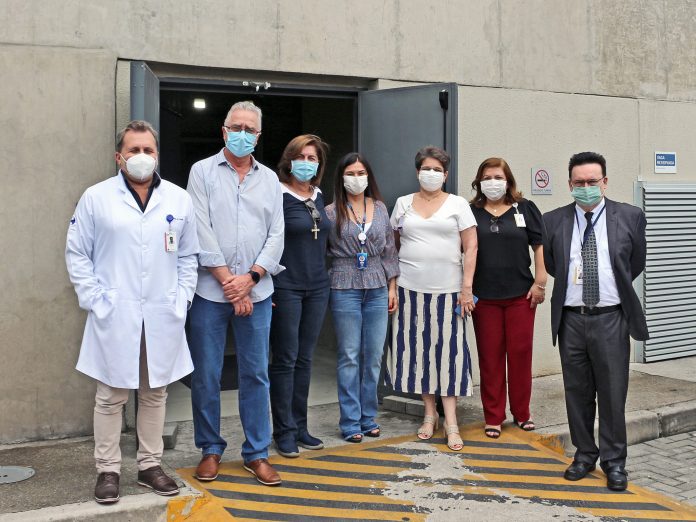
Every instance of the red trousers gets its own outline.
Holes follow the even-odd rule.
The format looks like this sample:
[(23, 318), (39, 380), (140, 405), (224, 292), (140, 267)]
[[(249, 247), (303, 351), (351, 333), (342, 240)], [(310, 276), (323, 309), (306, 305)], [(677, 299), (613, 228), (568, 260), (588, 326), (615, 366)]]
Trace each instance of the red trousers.
[(479, 299), (472, 314), (479, 360), (481, 397), (484, 411), (485, 422), (490, 425), (500, 425), (506, 419), (506, 362), (507, 364), (507, 395), (509, 396), (511, 413), (518, 422), (528, 421), (530, 417), (529, 405), (531, 396), (533, 331), (536, 307), (530, 309), (530, 302), (524, 295), (516, 298), (496, 300)]

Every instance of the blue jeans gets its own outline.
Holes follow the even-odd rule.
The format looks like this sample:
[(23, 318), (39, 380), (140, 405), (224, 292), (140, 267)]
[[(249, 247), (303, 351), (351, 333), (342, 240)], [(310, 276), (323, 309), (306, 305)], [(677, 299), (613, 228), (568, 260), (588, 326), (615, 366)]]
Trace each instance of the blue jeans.
[(271, 405), (273, 421), (273, 436), (276, 441), (296, 443), (299, 435), (307, 433), (307, 404), (310, 380), (312, 357), (323, 323), (329, 297), (329, 286), (311, 290), (299, 290), (276, 288), (272, 298), (275, 305), (272, 315), (271, 328), (271, 363), (269, 369)]
[(268, 359), (271, 312), (271, 298), (255, 303), (252, 315), (245, 317), (235, 316), (232, 304), (214, 302), (195, 295), (189, 314), (188, 342), (194, 367), (191, 379), (191, 392), (195, 445), (205, 454), (223, 454), (227, 444), (220, 434), (220, 384), (228, 323), (232, 320), (238, 368), (240, 418), (246, 439), (243, 444), (241, 453), (245, 462), (267, 457), (271, 438), (269, 402)]
[(378, 406), (377, 387), (383, 353), (388, 321), (388, 293), (387, 286), (375, 289), (367, 289), (331, 290), (330, 303), (338, 345), (337, 366), (338, 395), (340, 411), (339, 425), (343, 438), (347, 439), (359, 433), (365, 433), (380, 427), (375, 421)]

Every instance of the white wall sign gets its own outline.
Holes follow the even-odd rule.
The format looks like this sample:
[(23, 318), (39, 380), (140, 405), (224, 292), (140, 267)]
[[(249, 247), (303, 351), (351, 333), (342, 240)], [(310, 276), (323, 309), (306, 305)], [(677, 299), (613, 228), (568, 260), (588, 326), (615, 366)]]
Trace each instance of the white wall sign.
[(659, 152), (655, 151), (655, 169), (654, 171), (656, 174), (661, 173), (666, 173), (677, 174), (677, 165), (676, 152)]
[(531, 193), (535, 195), (552, 195), (552, 184), (551, 173), (549, 169), (541, 167), (533, 167), (531, 170)]

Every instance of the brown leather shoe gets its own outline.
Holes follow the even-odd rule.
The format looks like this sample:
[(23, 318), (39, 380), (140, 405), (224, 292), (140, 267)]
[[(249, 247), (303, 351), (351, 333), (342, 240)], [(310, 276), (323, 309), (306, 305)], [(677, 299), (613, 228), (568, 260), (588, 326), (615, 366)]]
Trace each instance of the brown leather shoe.
[(115, 472), (104, 472), (99, 474), (95, 488), (94, 497), (96, 502), (105, 504), (116, 503), (119, 499), (119, 474)]
[(218, 476), (218, 471), (221, 455), (213, 454), (206, 454), (201, 459), (196, 470), (195, 477), (200, 481), (214, 481)]
[(151, 489), (158, 495), (169, 496), (177, 495), (179, 492), (179, 488), (175, 481), (164, 472), (160, 466), (156, 466), (139, 472), (138, 473), (138, 484)]
[(281, 478), (265, 457), (244, 463), (244, 468), (255, 476), (258, 482), (264, 485), (271, 486), (277, 486), (281, 484)]

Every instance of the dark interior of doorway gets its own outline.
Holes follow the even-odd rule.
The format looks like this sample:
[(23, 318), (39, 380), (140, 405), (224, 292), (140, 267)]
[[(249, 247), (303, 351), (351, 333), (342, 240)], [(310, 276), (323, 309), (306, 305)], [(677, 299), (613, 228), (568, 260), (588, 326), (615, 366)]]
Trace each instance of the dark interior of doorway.
[[(319, 135), (330, 147), (327, 167), (321, 186), (326, 202), (331, 201), (335, 165), (341, 156), (354, 150), (357, 146), (355, 124), (357, 95), (353, 93), (334, 96), (328, 95), (287, 95), (267, 93), (219, 92), (202, 91), (193, 89), (169, 88), (163, 86), (160, 93), (160, 156), (162, 177), (186, 188), (190, 167), (197, 161), (217, 153), (223, 147), (222, 126), (229, 108), (238, 101), (251, 100), (263, 110), (262, 131), (254, 156), (257, 160), (275, 171), (282, 152), (289, 141), (295, 136), (306, 133)], [(205, 100), (205, 109), (197, 109), (193, 106), (195, 98)]]
[[(284, 148), (293, 137), (306, 133), (318, 135), (329, 145), (329, 156), (321, 187), (326, 204), (332, 201), (334, 172), (337, 162), (345, 154), (357, 149), (357, 93), (286, 94), (237, 92), (226, 92), (161, 84), (160, 97), (160, 172), (163, 178), (185, 188), (191, 167), (195, 162), (215, 154), (223, 147), (222, 126), (229, 108), (238, 101), (249, 100), (261, 108), (263, 114), (261, 135), (253, 157), (275, 171)], [(226, 353), (221, 385), (223, 390), (237, 389), (237, 371), (232, 331), (228, 331)], [(326, 317), (316, 352), (335, 350), (335, 340), (331, 320)], [(194, 108), (194, 99), (205, 100), (205, 109)]]

